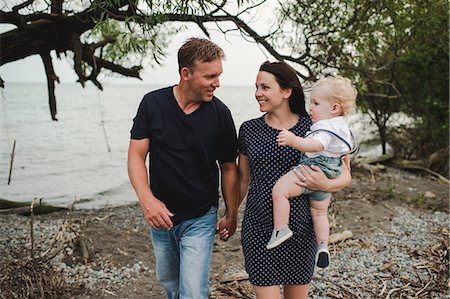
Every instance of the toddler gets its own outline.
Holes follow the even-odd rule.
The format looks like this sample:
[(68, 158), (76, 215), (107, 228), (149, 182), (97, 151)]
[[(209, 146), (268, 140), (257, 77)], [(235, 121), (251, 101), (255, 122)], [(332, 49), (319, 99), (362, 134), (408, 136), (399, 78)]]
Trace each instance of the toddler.
[(300, 151), (304, 152), (298, 165), (279, 179), (272, 190), (274, 229), (266, 249), (272, 249), (291, 237), (293, 233), (288, 226), (290, 214), (290, 208), (289, 199), (304, 194), (310, 194), (310, 202), (311, 214), (318, 247), (316, 257), (317, 267), (324, 268), (329, 265), (328, 239), (329, 235), (328, 208), (332, 193), (315, 190), (310, 190), (299, 185), (300, 180), (294, 171), (300, 171), (300, 165), (316, 165), (330, 178), (338, 177), (342, 170), (342, 157), (354, 151), (355, 142), (343, 116), (354, 110), (357, 92), (349, 79), (338, 76), (334, 77), (329, 76), (318, 80), (311, 93), (309, 113), (313, 123), (311, 130), (304, 138), (297, 136), (284, 128), (277, 137), (277, 141), (280, 146), (290, 146)]

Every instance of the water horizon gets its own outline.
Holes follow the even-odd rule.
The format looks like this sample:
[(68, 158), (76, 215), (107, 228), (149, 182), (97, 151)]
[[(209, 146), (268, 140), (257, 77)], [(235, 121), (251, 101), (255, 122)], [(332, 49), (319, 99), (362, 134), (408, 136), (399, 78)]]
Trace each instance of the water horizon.
[[(128, 84), (105, 84), (103, 91), (91, 84), (83, 88), (78, 83), (62, 83), (55, 88), (58, 112), (58, 121), (51, 120), (48, 104), (47, 84), (38, 82), (28, 83), (11, 83), (1, 92), (0, 163), (0, 198), (21, 202), (42, 198), (43, 203), (59, 206), (70, 206), (75, 203), (75, 209), (93, 209), (134, 203), (138, 201), (128, 178), (126, 162), (129, 139), (129, 131), (138, 106), (144, 94), (154, 89), (174, 85)], [(216, 90), (215, 95), (231, 109), (237, 131), (243, 121), (261, 116), (258, 104), (254, 97), (254, 86), (222, 86)], [(376, 129), (368, 125), (368, 119), (358, 118), (352, 122), (354, 129), (359, 132), (364, 132), (364, 138), (376, 136)], [(13, 142), (17, 141), (10, 184), (7, 185)]]

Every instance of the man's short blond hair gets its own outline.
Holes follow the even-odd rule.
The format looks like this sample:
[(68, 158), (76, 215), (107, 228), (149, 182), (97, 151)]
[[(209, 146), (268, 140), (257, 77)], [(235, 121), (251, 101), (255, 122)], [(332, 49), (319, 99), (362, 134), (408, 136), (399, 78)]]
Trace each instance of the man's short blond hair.
[(327, 91), (330, 101), (335, 102), (341, 105), (342, 111), (342, 115), (345, 115), (355, 111), (356, 105), (357, 91), (350, 79), (344, 77), (338, 76), (329, 76), (321, 78), (317, 81), (314, 88), (321, 87), (327, 87)]
[(217, 45), (211, 41), (207, 39), (203, 38), (198, 38), (192, 37), (187, 40), (181, 47), (178, 52), (178, 61), (179, 73), (183, 67), (186, 67), (193, 71), (195, 68), (195, 62), (209, 62), (213, 61), (217, 59), (225, 59), (224, 51)]

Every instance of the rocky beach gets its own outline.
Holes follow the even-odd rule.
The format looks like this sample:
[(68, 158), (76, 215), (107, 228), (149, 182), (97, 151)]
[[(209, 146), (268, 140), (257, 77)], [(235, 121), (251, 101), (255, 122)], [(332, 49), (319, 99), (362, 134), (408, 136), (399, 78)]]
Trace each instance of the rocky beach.
[[(316, 270), (310, 289), (310, 298), (448, 298), (449, 278), (448, 274), (449, 248), (448, 185), (429, 175), (408, 172), (388, 167), (373, 174), (361, 169), (354, 169), (352, 185), (335, 194), (330, 211), (331, 231), (335, 239), (331, 247), (331, 266), (324, 270)], [(138, 203), (129, 205), (91, 210), (70, 210), (41, 215), (25, 216), (14, 214), (0, 214), (0, 241), (1, 259), (0, 298), (165, 298), (155, 278), (152, 244)], [(225, 243), (216, 238), (211, 271), (211, 289), (210, 298), (254, 298), (244, 269), (239, 227), (235, 235)], [(244, 206), (240, 206), (241, 217)]]

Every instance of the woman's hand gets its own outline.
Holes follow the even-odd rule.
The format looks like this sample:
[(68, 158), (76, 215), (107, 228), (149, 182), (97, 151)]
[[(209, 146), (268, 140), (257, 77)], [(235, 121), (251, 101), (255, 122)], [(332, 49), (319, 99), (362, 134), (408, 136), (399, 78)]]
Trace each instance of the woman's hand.
[(344, 164), (342, 169), (342, 173), (337, 177), (330, 180), (325, 174), (319, 167), (315, 166), (310, 167), (305, 165), (301, 165), (300, 170), (294, 169), (295, 173), (300, 180), (299, 185), (305, 188), (315, 190), (319, 190), (329, 192), (335, 192), (340, 190), (347, 186), (351, 184), (351, 176), (349, 163), (349, 159), (344, 158)]
[(300, 170), (294, 169), (295, 174), (296, 174), (300, 181), (299, 185), (306, 188), (313, 190), (326, 190), (330, 183), (330, 179), (328, 179), (324, 173), (319, 167), (315, 166), (310, 167), (305, 165), (301, 165)]

